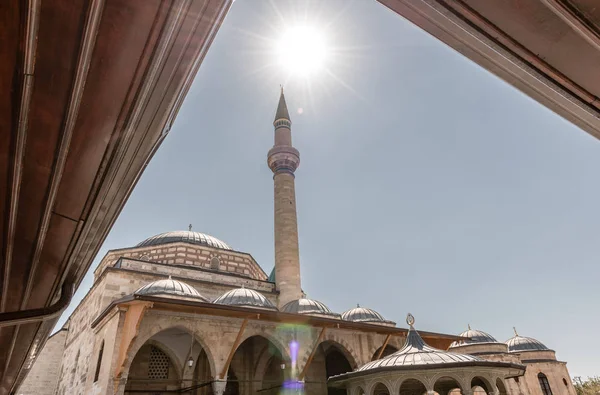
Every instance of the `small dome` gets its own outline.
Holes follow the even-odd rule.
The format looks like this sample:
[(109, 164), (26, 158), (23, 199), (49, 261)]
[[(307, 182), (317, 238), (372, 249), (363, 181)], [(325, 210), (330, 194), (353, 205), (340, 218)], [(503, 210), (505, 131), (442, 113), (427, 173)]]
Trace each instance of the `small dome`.
[(323, 316), (327, 318), (335, 318), (339, 319), (340, 315), (331, 311), (325, 304), (316, 300), (305, 298), (294, 300), (288, 303), (282, 307), (281, 311), (287, 313), (302, 314), (306, 315)]
[(499, 343), (494, 337), (487, 333), (482, 331), (476, 330), (472, 330), (469, 326), (469, 329), (459, 334), (459, 336), (463, 337), (467, 337), (471, 339), (460, 340), (453, 342), (450, 346), (450, 348), (467, 345), (485, 343)]
[(238, 288), (226, 292), (215, 300), (213, 303), (234, 306), (253, 307), (273, 310), (277, 310), (273, 303), (260, 293), (251, 289), (242, 288)]
[(173, 295), (183, 297), (194, 298), (204, 302), (209, 302), (209, 300), (203, 296), (193, 287), (181, 281), (173, 280), (169, 275), (169, 278), (152, 282), (140, 288), (133, 293), (136, 295)]
[(537, 340), (532, 338), (521, 336), (517, 334), (512, 338), (504, 342), (507, 344), (509, 353), (510, 352), (535, 351), (541, 351), (550, 350), (544, 344)]
[(151, 237), (139, 243), (136, 247), (143, 247), (160, 245), (179, 242), (211, 247), (228, 250), (232, 250), (232, 248), (224, 242), (212, 236), (203, 233), (192, 231), (174, 231), (170, 232), (162, 233)]
[(342, 313), (341, 317), (343, 320), (355, 322), (370, 323), (382, 324), (391, 325), (395, 325), (395, 323), (391, 321), (387, 320), (380, 314), (374, 310), (358, 306), (343, 313)]

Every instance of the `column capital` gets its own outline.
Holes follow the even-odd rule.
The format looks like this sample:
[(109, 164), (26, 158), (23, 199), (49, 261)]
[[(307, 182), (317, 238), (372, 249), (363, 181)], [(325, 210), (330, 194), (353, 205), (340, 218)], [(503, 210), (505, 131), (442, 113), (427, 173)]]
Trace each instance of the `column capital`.
[(227, 381), (225, 380), (215, 380), (212, 384), (213, 391), (214, 395), (223, 395), (225, 391), (227, 383)]

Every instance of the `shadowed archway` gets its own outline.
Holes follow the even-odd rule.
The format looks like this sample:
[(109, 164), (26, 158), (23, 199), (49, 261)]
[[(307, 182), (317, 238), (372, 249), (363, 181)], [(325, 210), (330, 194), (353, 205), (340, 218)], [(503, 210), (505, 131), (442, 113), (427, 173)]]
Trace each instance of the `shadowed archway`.
[(416, 379), (407, 379), (402, 382), (399, 391), (399, 395), (422, 395), (428, 392), (424, 384), (420, 381)]
[(347, 390), (338, 388), (328, 387), (327, 381), (330, 377), (345, 373), (350, 372), (357, 367), (356, 361), (350, 352), (341, 344), (332, 340), (325, 340), (318, 345), (313, 358), (307, 370), (305, 379), (306, 389), (306, 393), (313, 393), (333, 395), (345, 395)]
[(264, 395), (279, 394), (285, 379), (286, 370), (290, 365), (284, 359), (282, 355), (282, 351), (274, 344), (265, 337), (259, 335), (255, 335), (246, 339), (239, 345), (234, 354), (229, 367), (227, 388), (225, 393), (228, 395), (247, 395), (259, 393)]
[[(398, 351), (399, 350), (395, 347), (390, 345), (386, 345), (382, 353), (382, 347), (380, 347), (376, 350), (371, 359), (371, 361), (373, 361), (379, 359), (384, 358)], [(378, 355), (381, 353), (381, 356)]]
[(147, 338), (135, 352), (128, 367), (127, 380), (124, 390), (125, 394), (141, 393), (139, 391), (149, 391), (149, 393), (159, 393), (165, 391), (181, 390), (185, 389), (187, 394), (198, 395), (212, 395), (212, 387), (208, 384), (212, 381), (211, 366), (207, 352), (192, 334), (183, 328), (173, 327), (158, 332)]
[(460, 385), (457, 380), (453, 378), (448, 376), (438, 378), (434, 385), (434, 391), (441, 395), (446, 395), (451, 394), (453, 395), (462, 393), (462, 389)]

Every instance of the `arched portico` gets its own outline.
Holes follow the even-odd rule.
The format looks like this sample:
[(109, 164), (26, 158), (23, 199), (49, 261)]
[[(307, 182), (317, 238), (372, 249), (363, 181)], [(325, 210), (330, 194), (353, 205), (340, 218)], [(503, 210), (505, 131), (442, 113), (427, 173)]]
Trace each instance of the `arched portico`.
[(358, 366), (355, 358), (349, 350), (344, 345), (333, 340), (325, 340), (318, 344), (313, 357), (306, 369), (305, 383), (307, 393), (335, 395), (346, 395), (346, 390), (327, 386), (327, 381), (330, 377), (353, 371)]
[(375, 383), (371, 390), (370, 395), (392, 395), (391, 389), (385, 384), (381, 382), (376, 382), (378, 383)]
[(436, 379), (434, 385), (433, 390), (440, 395), (450, 395), (448, 394), (455, 395), (462, 394), (464, 389), (459, 382), (459, 379), (451, 376), (443, 376)]
[(142, 333), (131, 343), (127, 356), (123, 365), (120, 389), (117, 389), (117, 393), (125, 393), (147, 389), (158, 390), (188, 389), (188, 393), (196, 395), (206, 395), (213, 394), (209, 384), (214, 376), (214, 363), (212, 359), (210, 349), (186, 328), (181, 326), (175, 326), (164, 329), (160, 327)]
[(267, 338), (261, 335), (252, 335), (241, 342), (235, 351), (228, 369), (227, 378), (227, 385), (225, 390), (225, 394), (247, 395), (254, 394), (259, 391), (262, 394), (279, 394), (286, 378), (289, 377), (289, 361), (283, 355), (284, 350)]
[(501, 378), (497, 378), (495, 383), (498, 391), (498, 395), (508, 395), (508, 394), (505, 383), (504, 382)]
[(495, 389), (494, 387), (493, 380), (491, 381), (487, 378), (483, 376), (476, 376), (471, 379), (470, 387), (474, 395), (489, 395), (494, 394)]
[(425, 384), (420, 379), (408, 376), (400, 379), (398, 389), (398, 394), (403, 395), (422, 395), (427, 392), (427, 388)]

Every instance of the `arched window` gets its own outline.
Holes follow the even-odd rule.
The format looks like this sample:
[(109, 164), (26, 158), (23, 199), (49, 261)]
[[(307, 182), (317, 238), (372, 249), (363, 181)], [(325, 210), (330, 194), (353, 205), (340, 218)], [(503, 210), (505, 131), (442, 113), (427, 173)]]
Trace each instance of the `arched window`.
[(545, 395), (553, 395), (547, 378), (545, 374), (542, 373), (538, 373), (538, 378), (542, 392)]
[(99, 352), (98, 357), (95, 373), (94, 378), (94, 382), (97, 382), (99, 378), (100, 371), (103, 353), (104, 345), (104, 341), (102, 341)]
[(211, 269), (215, 270), (219, 270), (221, 261), (220, 261), (219, 257), (215, 256), (211, 258), (210, 263)]

